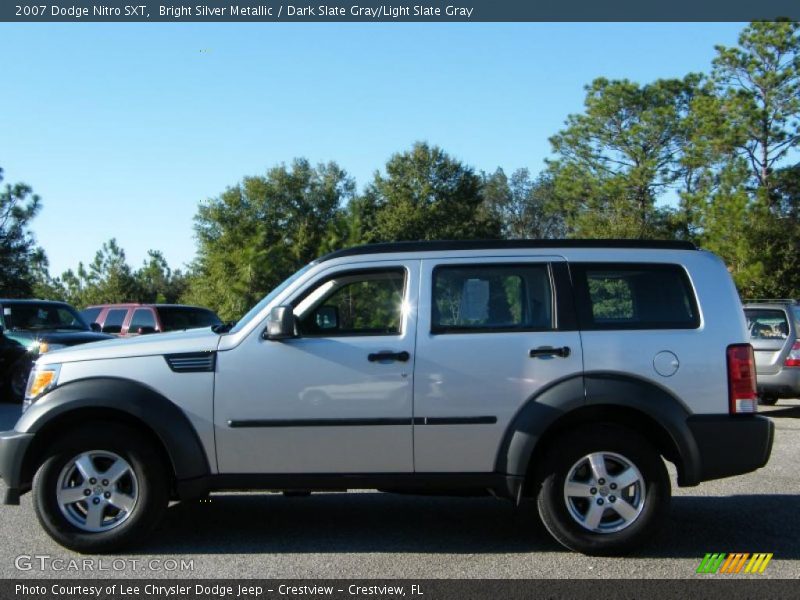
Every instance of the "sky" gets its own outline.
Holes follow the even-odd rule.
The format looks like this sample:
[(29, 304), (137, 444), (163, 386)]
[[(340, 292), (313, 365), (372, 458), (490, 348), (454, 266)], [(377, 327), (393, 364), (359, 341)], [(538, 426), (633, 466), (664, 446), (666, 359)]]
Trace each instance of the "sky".
[(138, 268), (150, 248), (162, 250), (172, 268), (183, 268), (195, 255), (193, 220), (199, 201), (215, 197), (241, 179), (302, 156), (314, 163), (333, 160), (353, 175), (361, 189), (392, 155), (422, 140), (438, 146), (481, 172), (526, 167), (536, 174), (550, 155), (549, 137), (562, 127), (567, 115), (581, 110), (585, 85), (596, 77), (625, 78), (642, 83), (709, 69), (715, 44), (734, 45), (743, 23), (423, 24), (298, 24), (278, 23), (234, 24), (7, 24), (0, 24), (0, 161), (5, 183), (26, 182), (42, 197), (43, 209), (32, 225), (38, 243), (46, 250), (54, 276), (91, 260), (104, 241), (114, 237), (125, 250), (130, 264)]

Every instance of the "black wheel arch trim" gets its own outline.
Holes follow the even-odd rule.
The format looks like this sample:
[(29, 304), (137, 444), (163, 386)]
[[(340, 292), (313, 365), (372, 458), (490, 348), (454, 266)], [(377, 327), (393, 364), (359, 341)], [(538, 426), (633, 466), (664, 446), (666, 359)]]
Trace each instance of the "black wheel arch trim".
[[(101, 377), (83, 379), (70, 382), (56, 388), (37, 401), (22, 415), (15, 428), (16, 432), (33, 434), (34, 441), (37, 433), (73, 411), (85, 409), (98, 409), (118, 412), (148, 428), (158, 439), (163, 446), (177, 480), (209, 476), (210, 470), (205, 450), (194, 427), (182, 409), (157, 391), (139, 382), (121, 378)], [(23, 489), (28, 484), (22, 481)]]
[(690, 413), (683, 403), (672, 394), (654, 382), (624, 374), (609, 372), (587, 372), (557, 380), (527, 400), (510, 421), (499, 448), (495, 463), (497, 472), (513, 476), (524, 476), (528, 473), (531, 459), (540, 448), (539, 442), (562, 423), (581, 413), (592, 414), (592, 410), (622, 410), (651, 421), (666, 434), (677, 455), (667, 457), (676, 463), (679, 475), (679, 486), (697, 485), (702, 479), (702, 468), (698, 446), (687, 423)]

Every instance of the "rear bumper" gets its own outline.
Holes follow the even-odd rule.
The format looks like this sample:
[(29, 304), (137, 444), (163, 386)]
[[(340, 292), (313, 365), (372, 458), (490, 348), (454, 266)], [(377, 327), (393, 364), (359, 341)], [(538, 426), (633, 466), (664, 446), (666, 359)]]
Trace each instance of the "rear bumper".
[(737, 416), (719, 415), (694, 415), (686, 421), (697, 445), (699, 462), (699, 480), (703, 481), (747, 473), (763, 467), (770, 457), (774, 435), (774, 423), (769, 419), (759, 415), (741, 415)]
[(791, 398), (800, 397), (800, 368), (794, 367), (784, 367), (778, 373), (770, 374), (757, 373), (757, 385), (759, 393), (773, 395), (782, 398)]
[(14, 505), (19, 504), (19, 495), (28, 490), (30, 482), (22, 482), (21, 478), (23, 462), (27, 450), (33, 438), (33, 434), (14, 431), (0, 432), (0, 476), (6, 485), (5, 496), (2, 500), (3, 504), (9, 504)]

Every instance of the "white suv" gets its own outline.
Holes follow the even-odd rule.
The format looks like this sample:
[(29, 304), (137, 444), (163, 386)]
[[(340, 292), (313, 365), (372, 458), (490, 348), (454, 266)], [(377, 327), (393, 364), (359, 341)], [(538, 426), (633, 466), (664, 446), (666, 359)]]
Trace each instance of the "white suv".
[(664, 460), (675, 463), (681, 487), (755, 470), (767, 463), (773, 438), (772, 422), (758, 415), (753, 354), (738, 294), (722, 261), (686, 242), (574, 241), (418, 242), (372, 245), (332, 253), (304, 267), (268, 295), (231, 329), (218, 328), (114, 340), (48, 353), (39, 359), (28, 383), (27, 408), (13, 431), (0, 434), (0, 473), (7, 484), (6, 504), (18, 503), (20, 494), (32, 488), (35, 511), (45, 530), (60, 544), (84, 552), (110, 551), (139, 538), (155, 525), (170, 499), (192, 499), (223, 489), (294, 490), (364, 489), (494, 494), (516, 502), (534, 496), (545, 527), (560, 543), (579, 552), (605, 554), (628, 552), (663, 522), (671, 491)]

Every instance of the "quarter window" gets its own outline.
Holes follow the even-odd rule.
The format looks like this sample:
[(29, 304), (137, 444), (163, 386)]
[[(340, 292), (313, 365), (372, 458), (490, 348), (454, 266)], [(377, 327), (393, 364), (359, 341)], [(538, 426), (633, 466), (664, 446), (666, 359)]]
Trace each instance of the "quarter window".
[(401, 331), (406, 270), (400, 268), (388, 270), (352, 271), (338, 274), (326, 279), (303, 296), (295, 305), (295, 312), (300, 315), (298, 322), (299, 332), (303, 335), (312, 335), (328, 337), (362, 335), (398, 335)]
[(432, 333), (447, 333), (493, 331), (524, 331), (553, 329), (552, 292), (548, 267), (544, 265), (471, 265), (467, 266), (442, 266), (435, 268), (433, 276)]
[(689, 280), (683, 268), (677, 265), (659, 264), (624, 264), (572, 263), (571, 267), (578, 304), (578, 313), (581, 329), (678, 329), (697, 328), (699, 324), (699, 315), (694, 295)]

